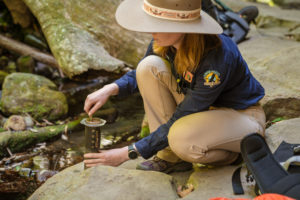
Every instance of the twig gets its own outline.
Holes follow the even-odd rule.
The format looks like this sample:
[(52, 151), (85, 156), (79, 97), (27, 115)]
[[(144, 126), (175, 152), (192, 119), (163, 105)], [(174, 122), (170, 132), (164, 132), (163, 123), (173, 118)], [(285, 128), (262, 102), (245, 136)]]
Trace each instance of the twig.
[(48, 125), (55, 125), (53, 123), (48, 121), (47, 119), (43, 119), (44, 122)]
[(8, 148), (10, 147), (6, 147), (6, 149), (10, 156), (12, 157), (13, 155), (10, 149)]

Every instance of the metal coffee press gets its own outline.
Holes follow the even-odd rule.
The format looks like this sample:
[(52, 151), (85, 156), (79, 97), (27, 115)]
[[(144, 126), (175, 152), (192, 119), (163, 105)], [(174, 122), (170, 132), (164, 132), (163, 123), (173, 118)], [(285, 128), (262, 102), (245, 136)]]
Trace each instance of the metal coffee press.
[(99, 152), (100, 148), (101, 140), (101, 130), (100, 128), (107, 122), (103, 119), (97, 118), (85, 118), (81, 120), (81, 125), (82, 123), (85, 127), (85, 153), (94, 153)]

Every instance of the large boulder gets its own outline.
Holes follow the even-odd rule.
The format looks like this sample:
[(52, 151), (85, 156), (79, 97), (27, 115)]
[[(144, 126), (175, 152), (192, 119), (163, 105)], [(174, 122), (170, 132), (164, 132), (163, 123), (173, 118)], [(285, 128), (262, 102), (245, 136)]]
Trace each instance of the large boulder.
[(263, 98), (262, 103), (268, 120), (272, 120), (279, 117), (288, 118), (300, 117), (300, 80), (298, 76), (300, 72), (299, 64), (300, 60), (300, 46), (298, 41), (300, 37), (299, 33), (300, 21), (300, 12), (296, 10), (285, 10), (278, 7), (271, 7), (267, 5), (243, 1), (227, 0), (223, 0), (227, 5), (234, 10), (237, 11), (247, 6), (257, 6), (259, 10), (259, 14), (256, 27), (251, 26), (251, 30), (248, 35), (249, 39), (239, 44), (239, 48), (251, 71), (254, 75), (262, 84), (266, 91), (266, 96)]
[(93, 200), (135, 200), (139, 199), (148, 200), (155, 200), (160, 199), (169, 200), (173, 200), (177, 199), (177, 193), (174, 191), (173, 180), (171, 176), (162, 173), (154, 172), (148, 172), (136, 170), (131, 170), (106, 166), (99, 166), (83, 170), (83, 164), (80, 163), (65, 170), (47, 180), (38, 190), (36, 190), (28, 200), (80, 200), (84, 199)]
[(50, 120), (54, 120), (59, 118), (67, 114), (68, 110), (68, 106), (65, 95), (57, 90), (56, 85), (48, 79), (41, 76), (27, 73), (13, 73), (8, 76), (4, 79), (1, 102), (1, 111), (7, 115), (14, 114), (20, 114), (27, 113), (36, 119), (39, 120), (44, 118)]
[(300, 144), (300, 118), (295, 118), (293, 119), (285, 120), (278, 122), (270, 127), (266, 130), (266, 140), (272, 152), (274, 152), (278, 147), (281, 143), (283, 141), (293, 144)]
[[(62, 1), (44, 0), (23, 0), (38, 19), (52, 52), (54, 55), (63, 71), (70, 77), (86, 72), (90, 69), (99, 70), (104, 70), (110, 72), (117, 72), (125, 66), (122, 60), (134, 65), (139, 61), (145, 52), (147, 44), (150, 42), (150, 34), (143, 34), (126, 31), (117, 24), (114, 18), (115, 11), (121, 0), (104, 0), (100, 1), (86, 0), (66, 0)], [(119, 60), (113, 57), (119, 58)]]
[(259, 35), (255, 30), (252, 37), (248, 40), (240, 44), (239, 47), (243, 56), (252, 72), (265, 88), (266, 96), (263, 98), (262, 103), (267, 116), (267, 119), (272, 120), (278, 117), (289, 118), (300, 117), (300, 81), (299, 77), (300, 71), (299, 65), (300, 61), (300, 47), (299, 42), (286, 40), (275, 37), (268, 37)]

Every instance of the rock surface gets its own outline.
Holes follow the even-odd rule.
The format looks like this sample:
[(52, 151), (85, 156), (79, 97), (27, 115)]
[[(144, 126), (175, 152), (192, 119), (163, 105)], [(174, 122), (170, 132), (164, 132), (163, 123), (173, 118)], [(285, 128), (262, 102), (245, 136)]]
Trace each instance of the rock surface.
[(245, 194), (243, 195), (234, 195), (233, 192), (231, 179), (233, 173), (237, 166), (223, 166), (225, 167), (207, 168), (208, 167), (197, 168), (194, 173), (193, 172), (187, 181), (195, 186), (195, 190), (187, 196), (181, 199), (188, 200), (197, 200), (195, 199), (207, 200), (214, 197), (238, 198), (246, 198), (251, 199), (255, 197), (254, 188), (253, 183), (247, 183), (245, 177), (246, 172), (245, 168), (241, 173), (241, 176), (243, 187)]
[(300, 61), (300, 47), (299, 42), (296, 42), (282, 39), (275, 37), (268, 37), (260, 35), (256, 32), (254, 30), (250, 39), (240, 44), (239, 48), (251, 71), (257, 79), (258, 79), (265, 89), (266, 94), (262, 101), (268, 120), (272, 120), (278, 117), (290, 118), (299, 117), (300, 115), (300, 81), (299, 77), (300, 71), (299, 65)]
[(19, 57), (16, 64), (17, 64), (17, 66), (18, 72), (33, 73), (34, 71), (35, 66), (35, 62), (33, 58), (30, 56), (23, 56)]
[(4, 0), (4, 2), (10, 11), (13, 18), (13, 20), (15, 24), (19, 24), (24, 28), (29, 27), (33, 19), (32, 15), (27, 7), (22, 0)]
[[(231, 180), (232, 175), (237, 166), (228, 166), (211, 168), (194, 166), (194, 171), (175, 173), (168, 175), (161, 173), (139, 171), (135, 170), (136, 164), (145, 161), (141, 158), (123, 163), (119, 168), (101, 166), (83, 171), (82, 163), (72, 167), (68, 168), (50, 179), (31, 196), (28, 200), (45, 199), (49, 200), (72, 199), (81, 199), (83, 194), (88, 194), (84, 197), (93, 200), (94, 199), (130, 199), (134, 200), (139, 199), (175, 199), (179, 200), (180, 198), (176, 196), (175, 189), (177, 184), (181, 184), (189, 183), (195, 185), (195, 189), (192, 193), (181, 199), (188, 200), (207, 200), (213, 197), (240, 198), (246, 198), (251, 199), (255, 197), (254, 190), (254, 183), (247, 183), (245, 176), (246, 172), (245, 168), (242, 168), (241, 179), (245, 193), (244, 195), (233, 195)], [(266, 134), (266, 139), (272, 151), (284, 140), (291, 143), (300, 143), (299, 131), (300, 125), (300, 118), (296, 118), (279, 122), (267, 129)]]
[(274, 120), (275, 118), (282, 117), (286, 119), (298, 117), (300, 116), (300, 79), (297, 77), (300, 72), (299, 64), (300, 60), (300, 47), (299, 42), (300, 12), (297, 10), (285, 10), (278, 7), (270, 7), (266, 5), (242, 1), (228, 0), (224, 0), (225, 3), (234, 10), (237, 11), (246, 6), (253, 5), (257, 6), (259, 10), (259, 14), (256, 27), (251, 25), (251, 30), (248, 35), (249, 39), (243, 42), (238, 46), (251, 71), (254, 75), (262, 84), (266, 91), (266, 96), (263, 98), (262, 103), (267, 116), (267, 120)]
[[(116, 9), (121, 1), (119, 0), (108, 1), (108, 0), (101, 1), (81, 0), (83, 1), (71, 0), (62, 1), (44, 0), (40, 1), (34, 0), (23, 0), (38, 19), (52, 52), (57, 60), (63, 71), (70, 77), (88, 71), (88, 69), (103, 70), (110, 72), (117, 72), (124, 67), (124, 63), (113, 57), (116, 57), (132, 64), (136, 64), (146, 50), (146, 46), (150, 41), (149, 36), (130, 32), (124, 30), (115, 22), (114, 15)], [(102, 46), (104, 46), (112, 56), (110, 56)]]
[(300, 118), (294, 118), (296, 119), (291, 119), (278, 122), (273, 125), (266, 130), (266, 140), (272, 152), (274, 152), (281, 143), (283, 141), (293, 144), (300, 144)]
[(83, 170), (83, 164), (81, 163), (67, 169), (52, 177), (33, 194), (28, 200), (79, 200), (83, 199), (96, 200), (126, 200), (130, 199), (135, 200), (135, 199), (152, 200), (162, 199), (167, 200), (174, 200), (178, 197), (174, 191), (173, 180), (171, 176), (155, 172), (148, 172), (103, 166), (96, 167), (85, 170)]
[(7, 121), (6, 121), (4, 125), (4, 129), (9, 130), (21, 131), (26, 129), (26, 123), (23, 117), (21, 116), (15, 115), (13, 115), (9, 117)]
[(13, 114), (18, 114), (27, 113), (31, 115), (35, 119), (39, 120), (44, 118), (50, 120), (54, 120), (66, 115), (68, 111), (68, 107), (65, 95), (57, 90), (55, 84), (48, 79), (41, 76), (25, 73), (14, 73), (8, 76), (7, 76), (3, 84), (3, 88), (1, 102), (1, 111), (8, 115)]
[[(230, 166), (214, 168), (195, 168), (194, 172), (166, 175), (158, 173), (137, 171), (133, 170), (137, 162), (141, 162), (142, 158), (137, 160), (126, 162), (119, 168), (106, 167), (102, 166), (82, 171), (83, 166), (80, 164), (69, 168), (50, 179), (29, 198), (29, 200), (42, 199), (131, 199), (179, 199), (175, 193), (172, 176), (182, 184), (186, 181), (196, 186), (195, 191), (182, 199), (193, 200), (198, 199), (202, 200), (220, 196), (231, 198), (254, 198), (254, 185), (245, 183), (245, 170), (241, 177), (245, 187), (245, 196), (233, 196), (231, 184), (231, 176), (237, 166)], [(266, 90), (266, 95), (262, 102), (269, 121), (278, 117), (291, 118), (300, 116), (300, 82), (297, 76), (300, 72), (298, 67), (300, 50), (299, 43), (295, 41), (299, 34), (299, 15), (293, 11), (286, 11), (276, 8), (271, 9), (263, 5), (259, 5), (260, 13), (257, 29), (252, 27), (249, 40), (241, 43), (239, 47), (253, 74), (262, 84)], [(267, 129), (266, 134), (267, 141), (273, 151), (283, 140), (293, 143), (300, 143), (299, 130), (300, 118), (278, 122)], [(77, 12), (64, 12), (69, 14), (68, 18), (75, 24), (91, 33), (105, 45), (105, 39), (120, 33), (114, 33), (101, 39), (101, 35), (111, 28), (107, 26), (105, 21), (101, 24), (103, 19), (91, 20), (80, 20), (75, 16)], [(70, 0), (65, 2), (65, 8), (71, 9), (70, 2), (74, 2), (74, 8), (81, 12), (90, 2), (83, 0), (80, 8), (78, 3)], [(253, 5), (244, 2), (231, 0), (223, 0), (227, 2), (233, 2), (234, 6), (230, 5), (239, 9), (247, 5)], [(106, 7), (106, 0), (103, 4), (104, 12), (111, 14), (112, 10)], [(92, 10), (98, 8), (98, 3), (94, 2)], [(117, 6), (118, 1), (111, 1), (112, 6)], [(112, 55), (122, 56), (126, 55), (118, 50), (121, 55), (117, 53)], [(111, 44), (113, 49), (116, 43), (113, 38)], [(110, 27), (120, 30), (113, 23)], [(99, 21), (100, 28), (96, 28)], [(91, 16), (97, 16), (93, 12)]]
[(275, 36), (288, 39), (299, 41), (300, 37), (299, 25), (300, 23), (300, 14), (299, 10), (292, 10), (282, 9), (278, 7), (271, 7), (267, 5), (261, 4), (242, 1), (230, 0), (224, 0), (222, 1), (236, 12), (244, 7), (253, 5), (258, 7), (259, 11), (259, 15), (256, 21), (257, 23), (256, 28), (258, 29), (259, 33), (265, 36)]

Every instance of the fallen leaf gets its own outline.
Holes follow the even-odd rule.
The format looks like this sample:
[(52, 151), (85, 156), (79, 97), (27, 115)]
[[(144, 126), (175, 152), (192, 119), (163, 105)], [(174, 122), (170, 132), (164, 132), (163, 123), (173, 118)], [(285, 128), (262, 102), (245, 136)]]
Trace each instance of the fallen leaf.
[(191, 184), (187, 184), (183, 186), (178, 186), (177, 190), (177, 194), (180, 195), (178, 196), (182, 198), (186, 196), (194, 190), (194, 186)]

